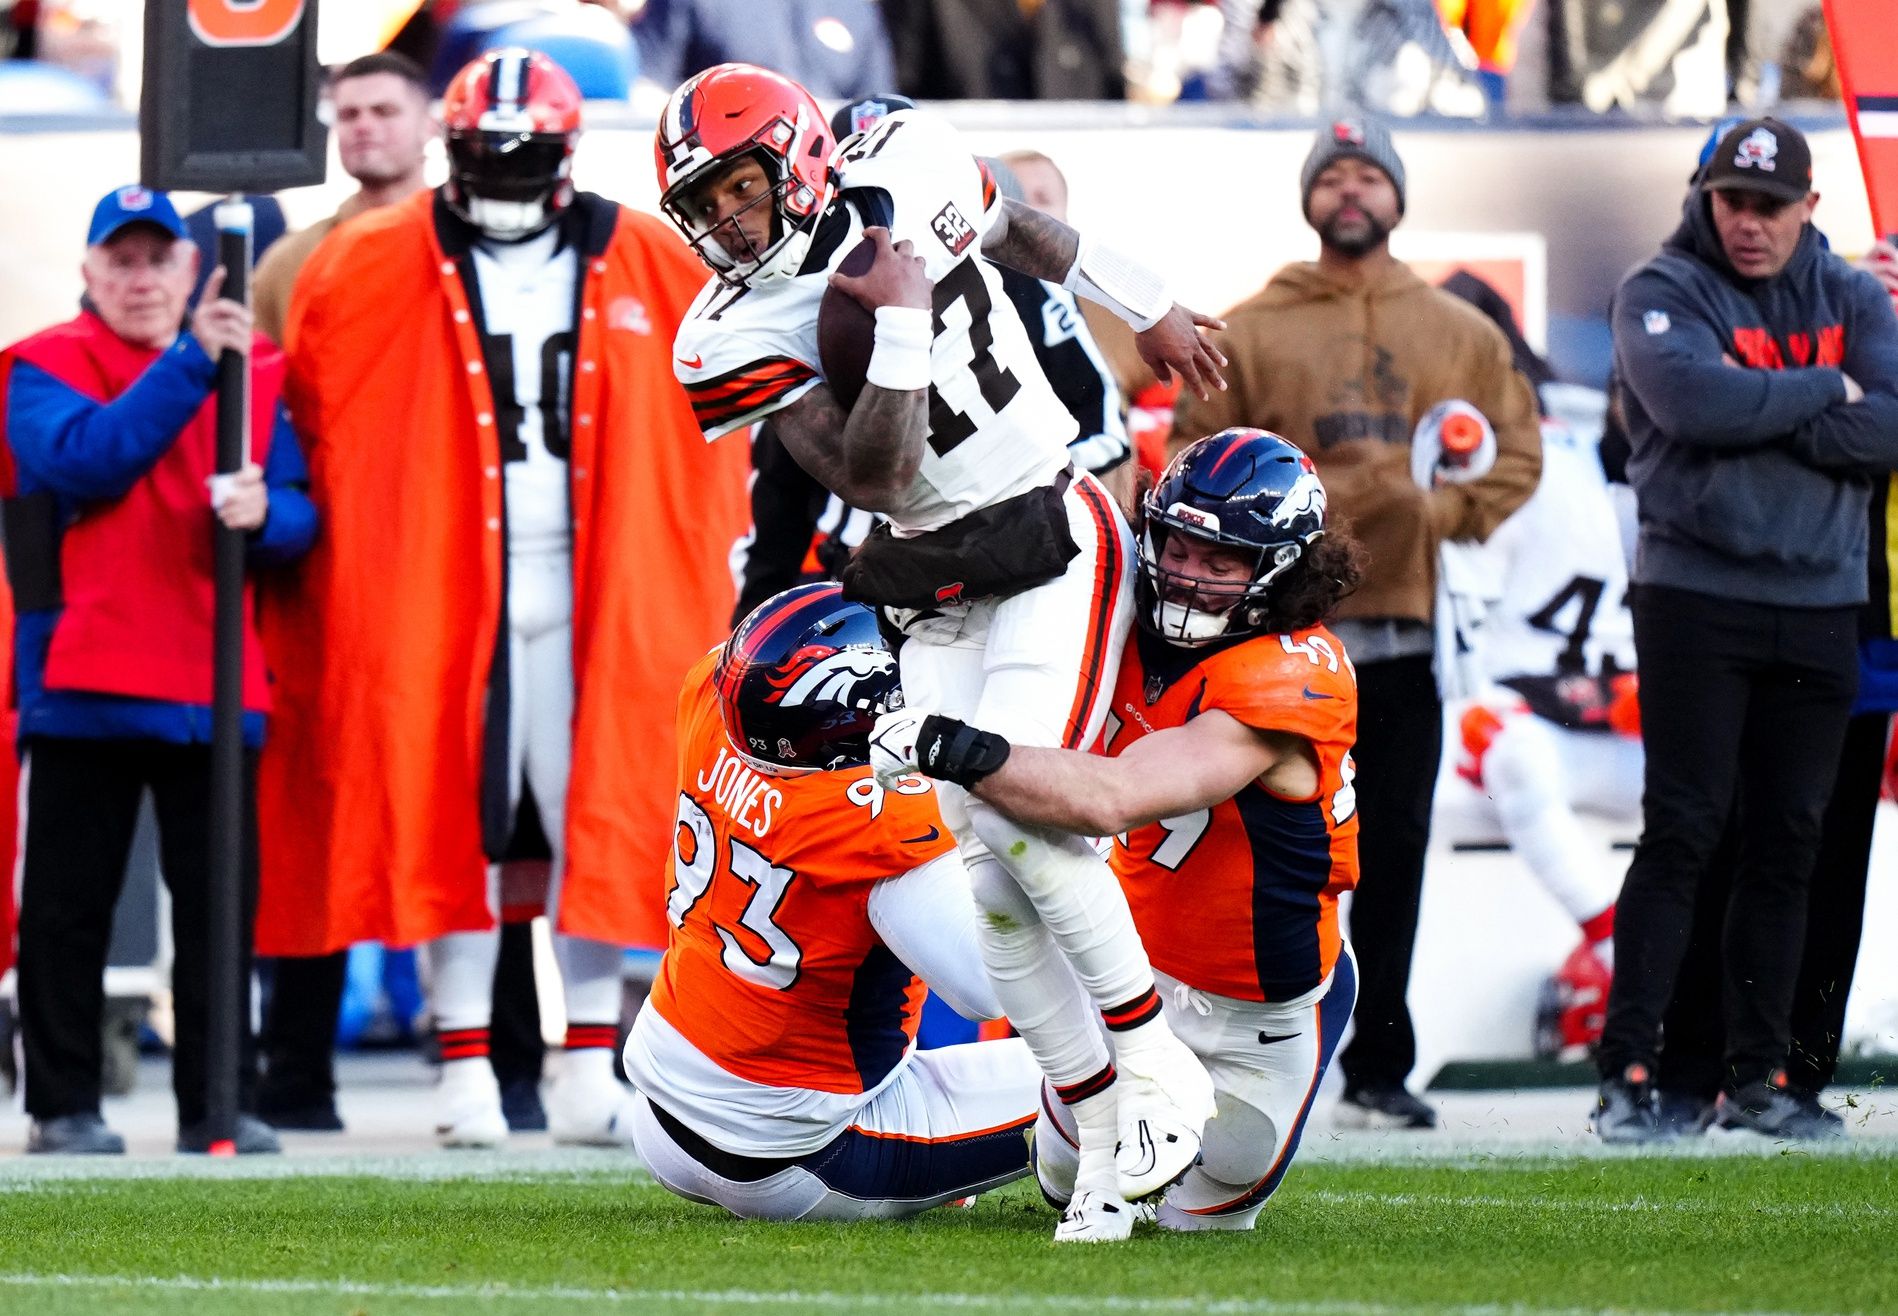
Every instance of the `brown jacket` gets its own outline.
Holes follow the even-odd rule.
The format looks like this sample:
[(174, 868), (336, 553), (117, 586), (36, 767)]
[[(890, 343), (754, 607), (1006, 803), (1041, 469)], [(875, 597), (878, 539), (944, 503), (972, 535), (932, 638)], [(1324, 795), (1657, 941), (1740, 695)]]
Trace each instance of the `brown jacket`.
[(298, 274), (325, 237), (339, 224), (370, 209), (359, 191), (344, 201), (335, 214), (319, 221), (307, 228), (285, 236), (272, 245), (258, 263), (253, 275), (252, 298), (255, 328), (282, 346), (292, 293)]
[[(1399, 262), (1367, 281), (1344, 281), (1307, 262), (1283, 269), (1256, 295), (1224, 314), (1230, 328), (1212, 337), (1230, 359), (1227, 390), (1204, 402), (1183, 391), (1175, 418), (1174, 447), (1233, 425), (1267, 428), (1296, 443), (1313, 458), (1326, 485), (1331, 511), (1349, 524), (1370, 558), (1362, 587), (1340, 609), (1341, 616), (1431, 619), (1440, 539), (1483, 540), (1535, 491), (1542, 461), (1537, 411), (1530, 383), (1513, 368), (1509, 346), (1500, 331), (1470, 306), (1426, 283)], [(1487, 416), (1497, 435), (1495, 467), (1481, 479), (1428, 492), (1415, 485), (1410, 469), (1411, 436), (1418, 421), (1435, 403), (1462, 398)]]

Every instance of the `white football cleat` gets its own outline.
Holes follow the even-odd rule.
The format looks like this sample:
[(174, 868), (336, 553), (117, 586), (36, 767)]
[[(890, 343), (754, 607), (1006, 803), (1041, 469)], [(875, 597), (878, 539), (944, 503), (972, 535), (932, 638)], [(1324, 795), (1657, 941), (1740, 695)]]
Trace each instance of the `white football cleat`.
[(1213, 1082), (1195, 1053), (1170, 1035), (1163, 1041), (1119, 1058), (1116, 1084), (1118, 1137), (1115, 1155), (1119, 1194), (1128, 1201), (1136, 1201), (1164, 1189), (1181, 1177), (1199, 1158), (1204, 1124), (1213, 1116), (1216, 1106)]
[(1094, 1243), (1123, 1241), (1130, 1238), (1136, 1216), (1135, 1208), (1112, 1193), (1090, 1189), (1078, 1191), (1065, 1210), (1054, 1234), (1056, 1243)]
[(583, 1070), (569, 1063), (552, 1082), (547, 1093), (548, 1130), (556, 1144), (610, 1147), (631, 1147), (635, 1094), (607, 1071)]
[(439, 1144), (445, 1148), (497, 1148), (506, 1145), (508, 1128), (502, 1108), (499, 1087), (488, 1058), (483, 1057), (445, 1062), (437, 1091), (437, 1119), (435, 1131)]

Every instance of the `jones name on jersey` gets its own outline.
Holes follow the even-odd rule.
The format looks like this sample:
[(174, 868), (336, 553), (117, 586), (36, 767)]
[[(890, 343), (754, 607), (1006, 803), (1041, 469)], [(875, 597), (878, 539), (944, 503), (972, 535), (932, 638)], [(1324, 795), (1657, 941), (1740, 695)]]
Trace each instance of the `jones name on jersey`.
[(836, 161), (839, 196), (820, 220), (800, 272), (745, 287), (714, 279), (694, 302), (675, 343), (675, 368), (708, 440), (754, 422), (799, 399), (821, 380), (816, 316), (831, 273), (872, 224), (889, 227), (894, 242), (909, 240), (935, 285), (928, 440), (918, 477), (889, 518), (905, 533), (937, 529), (979, 508), (1050, 482), (1068, 462), (1067, 446), (1077, 426), (1048, 384), (995, 266), (980, 258), (980, 247), (1002, 204), (991, 179), (947, 121), (923, 111), (898, 111), (862, 137), (850, 139)]

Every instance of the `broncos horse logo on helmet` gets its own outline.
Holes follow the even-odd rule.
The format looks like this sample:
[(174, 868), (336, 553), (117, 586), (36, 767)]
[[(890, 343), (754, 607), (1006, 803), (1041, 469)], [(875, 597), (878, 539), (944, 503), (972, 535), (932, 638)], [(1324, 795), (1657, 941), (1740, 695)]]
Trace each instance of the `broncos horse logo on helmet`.
[[(1231, 428), (1197, 441), (1178, 454), (1144, 501), (1139, 576), (1136, 588), (1137, 618), (1145, 628), (1175, 645), (1194, 646), (1259, 633), (1269, 613), (1272, 586), (1325, 534), (1327, 503), (1324, 487), (1309, 457), (1284, 438), (1261, 429)], [(1239, 587), (1186, 574), (1165, 564), (1167, 539), (1178, 533), (1236, 553), (1251, 564), (1248, 579)]]
[(902, 705), (896, 658), (887, 646), (871, 609), (846, 600), (834, 582), (796, 587), (759, 604), (727, 642), (715, 666), (713, 680), (726, 730), (743, 758), (762, 771), (777, 773), (861, 767), (869, 762), (868, 735), (879, 714)]
[[(730, 63), (707, 69), (682, 84), (666, 104), (654, 141), (662, 208), (706, 264), (724, 280), (736, 284), (796, 274), (809, 248), (813, 228), (835, 193), (829, 160), (835, 145), (821, 108), (803, 87), (777, 73), (751, 65)], [(751, 204), (772, 206), (771, 236), (762, 247), (753, 246), (728, 218), (706, 225), (683, 203), (689, 193), (745, 157), (758, 160), (772, 186)], [(743, 242), (746, 250), (729, 250), (726, 244)]]

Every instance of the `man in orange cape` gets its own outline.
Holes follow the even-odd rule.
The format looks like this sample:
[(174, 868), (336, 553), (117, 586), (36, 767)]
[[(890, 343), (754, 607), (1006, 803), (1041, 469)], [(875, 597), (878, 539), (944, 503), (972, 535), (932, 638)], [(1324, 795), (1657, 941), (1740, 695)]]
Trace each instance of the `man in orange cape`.
[(745, 521), (743, 440), (705, 446), (668, 360), (673, 333), (704, 279), (701, 265), (661, 222), (574, 189), (568, 177), (581, 103), (571, 79), (546, 57), (508, 49), (485, 54), (455, 78), (442, 102), (452, 175), (444, 187), (360, 217), (325, 239), (296, 284), (287, 329), (292, 414), (306, 443), (325, 533), (296, 580), (264, 604), (280, 712), (259, 782), (264, 873), (258, 936), (264, 954), (321, 955), (362, 939), (426, 946), (444, 1064), (436, 1131), (446, 1145), (497, 1145), (507, 1132), (487, 1049), (496, 944), (494, 870), (529, 795), (555, 850), (556, 942), (570, 1017), (566, 1051), (549, 1097), (550, 1128), (561, 1141), (620, 1142), (628, 1092), (612, 1078), (622, 946), (663, 944), (662, 876), (673, 811), (671, 706), (685, 671), (723, 632), (734, 594), (726, 558)]

